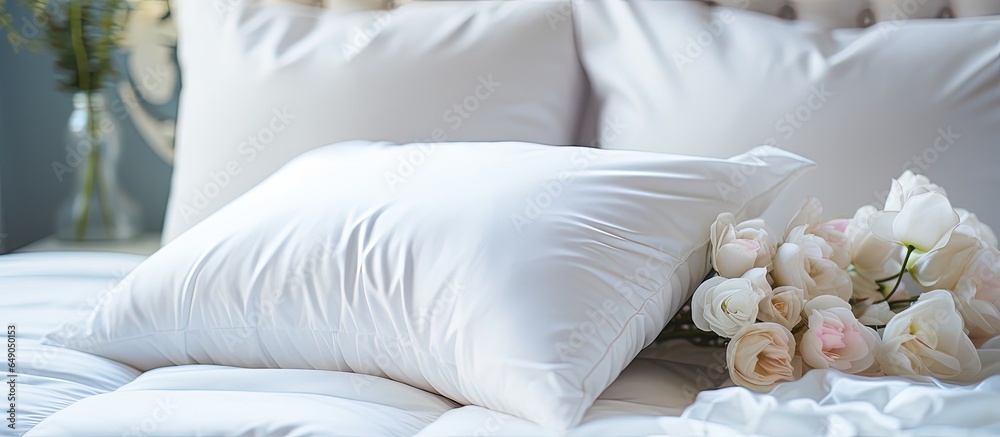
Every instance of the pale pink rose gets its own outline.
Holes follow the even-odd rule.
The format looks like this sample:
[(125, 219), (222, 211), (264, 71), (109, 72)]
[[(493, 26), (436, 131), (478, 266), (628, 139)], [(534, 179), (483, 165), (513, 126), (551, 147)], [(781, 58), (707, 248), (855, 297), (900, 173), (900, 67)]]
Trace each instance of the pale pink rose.
[(791, 230), (786, 241), (779, 246), (774, 260), (772, 276), (776, 286), (790, 286), (802, 289), (808, 300), (822, 295), (835, 295), (846, 301), (852, 296), (853, 286), (849, 273), (831, 259), (835, 250), (826, 240), (817, 235), (806, 233), (807, 226), (803, 225)]
[(879, 348), (879, 336), (873, 329), (859, 323), (847, 302), (833, 296), (821, 296), (807, 302), (805, 310), (808, 315), (807, 331), (803, 334), (799, 344), (799, 351), (804, 362), (813, 368), (824, 369), (831, 368), (848, 373), (858, 373), (868, 370), (874, 363), (874, 352)]
[(830, 222), (824, 223), (817, 229), (813, 231), (813, 233), (824, 238), (833, 250), (830, 258), (840, 269), (845, 269), (850, 265), (851, 241), (841, 229), (841, 227), (847, 228), (842, 221), (838, 220), (838, 223), (831, 225)]
[(817, 198), (809, 197), (787, 226), (786, 231), (786, 242), (795, 228), (805, 227), (803, 233), (816, 235), (825, 240), (831, 249), (827, 257), (843, 269), (847, 268), (850, 263), (851, 245), (851, 240), (846, 236), (845, 231), (851, 220), (843, 219), (821, 222), (822, 204)]
[(825, 222), (823, 226), (838, 232), (844, 233), (850, 224), (852, 220), (850, 219), (836, 219)]
[(737, 224), (733, 215), (729, 213), (724, 213), (719, 215), (711, 228), (711, 255), (713, 268), (722, 276), (728, 278), (736, 278), (741, 276), (749, 270), (755, 268), (770, 268), (771, 260), (775, 251), (776, 243), (776, 235), (764, 221), (759, 219), (751, 220)]
[(738, 332), (728, 344), (726, 357), (731, 379), (736, 384), (757, 391), (767, 391), (775, 384), (782, 381), (795, 381), (800, 370), (795, 367), (793, 360), (796, 343), (792, 333), (785, 327), (777, 323), (763, 322), (749, 325)]

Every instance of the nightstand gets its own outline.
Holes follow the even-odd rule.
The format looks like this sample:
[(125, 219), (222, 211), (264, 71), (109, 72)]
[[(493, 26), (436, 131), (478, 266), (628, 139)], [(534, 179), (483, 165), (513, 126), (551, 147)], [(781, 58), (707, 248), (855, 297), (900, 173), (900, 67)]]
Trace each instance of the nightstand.
[(88, 251), (117, 252), (144, 255), (150, 255), (160, 247), (160, 233), (144, 233), (132, 239), (116, 241), (89, 241), (81, 242), (62, 240), (58, 239), (54, 236), (49, 236), (34, 242), (14, 251), (16, 253), (50, 251)]

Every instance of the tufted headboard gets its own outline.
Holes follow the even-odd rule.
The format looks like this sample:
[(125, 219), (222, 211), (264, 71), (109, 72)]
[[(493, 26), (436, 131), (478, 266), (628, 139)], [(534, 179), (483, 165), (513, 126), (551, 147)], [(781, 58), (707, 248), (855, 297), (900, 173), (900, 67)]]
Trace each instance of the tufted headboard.
[[(968, 17), (992, 15), (1000, 15), (1000, 0), (690, 0), (749, 10), (783, 18), (815, 22), (827, 27), (840, 28), (866, 27), (880, 21), (915, 19)], [(273, 1), (293, 1), (297, 3), (322, 5), (326, 7), (350, 10), (367, 9), (389, 9), (415, 0), (269, 0)], [(576, 3), (585, 2), (589, 0), (563, 0), (569, 2)]]
[(916, 19), (968, 17), (990, 15), (1000, 15), (1000, 0), (721, 0), (709, 1), (705, 2), (744, 9), (784, 18), (814, 22), (825, 27), (840, 28), (867, 27), (877, 22), (884, 21)]

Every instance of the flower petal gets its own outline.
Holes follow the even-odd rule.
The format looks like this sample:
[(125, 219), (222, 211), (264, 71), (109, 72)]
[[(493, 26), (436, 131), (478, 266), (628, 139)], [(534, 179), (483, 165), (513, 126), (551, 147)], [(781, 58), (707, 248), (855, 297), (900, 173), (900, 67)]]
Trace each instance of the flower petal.
[(808, 301), (803, 309), (807, 313), (811, 313), (815, 310), (823, 310), (835, 308), (842, 308), (850, 310), (851, 308), (848, 302), (836, 296), (828, 295), (821, 296), (818, 296)]
[(816, 197), (808, 197), (799, 210), (786, 227), (786, 238), (794, 228), (802, 226), (809, 228), (820, 223), (822, 211), (822, 204)]
[[(890, 190), (884, 206), (884, 210), (889, 211), (899, 211), (902, 207), (904, 197), (903, 188), (899, 180), (893, 179), (891, 182)], [(905, 177), (907, 173), (905, 173), (901, 178)]]
[(976, 236), (974, 229), (967, 225), (960, 225), (955, 228), (946, 244), (922, 256), (915, 262), (910, 270), (912, 275), (917, 282), (926, 289), (930, 290), (939, 288), (954, 291), (968, 265), (972, 264), (975, 256), (983, 248), (981, 240)]
[[(737, 243), (735, 244), (731, 243), (720, 246), (716, 254), (717, 256), (717, 265), (715, 266), (720, 276), (731, 278), (738, 278), (754, 267), (757, 256), (756, 248)], [(733, 240), (737, 242), (746, 240)]]
[(868, 217), (868, 225), (869, 229), (874, 236), (881, 240), (902, 244), (896, 236), (893, 229), (893, 224), (899, 214), (899, 211), (879, 211)]
[(933, 191), (929, 191), (907, 199), (902, 209), (893, 221), (892, 229), (894, 236), (906, 245), (911, 245), (923, 252), (928, 252), (945, 243), (952, 230), (959, 224), (960, 219), (948, 200), (943, 194)]

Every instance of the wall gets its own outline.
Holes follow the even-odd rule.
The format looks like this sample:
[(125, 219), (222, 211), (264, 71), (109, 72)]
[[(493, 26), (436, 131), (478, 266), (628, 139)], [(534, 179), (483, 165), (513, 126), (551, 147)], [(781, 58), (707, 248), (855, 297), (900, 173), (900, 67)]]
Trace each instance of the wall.
[[(0, 253), (25, 245), (52, 232), (56, 207), (71, 193), (72, 178), (66, 176), (60, 182), (51, 166), (53, 162), (66, 163), (65, 138), (66, 125), (71, 108), (71, 95), (56, 89), (56, 73), (53, 68), (52, 56), (46, 53), (15, 52), (5, 40), (0, 40), (0, 233), (8, 234), (0, 244)], [(124, 187), (142, 206), (145, 230), (157, 232), (161, 229), (169, 185), (170, 167), (154, 154), (141, 138), (126, 116), (119, 124), (123, 145), (120, 167), (120, 179)], [(22, 16), (15, 2), (7, 2), (15, 17)], [(109, 103), (118, 96), (108, 95)]]

